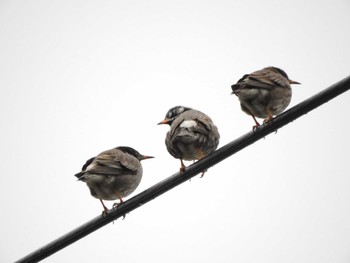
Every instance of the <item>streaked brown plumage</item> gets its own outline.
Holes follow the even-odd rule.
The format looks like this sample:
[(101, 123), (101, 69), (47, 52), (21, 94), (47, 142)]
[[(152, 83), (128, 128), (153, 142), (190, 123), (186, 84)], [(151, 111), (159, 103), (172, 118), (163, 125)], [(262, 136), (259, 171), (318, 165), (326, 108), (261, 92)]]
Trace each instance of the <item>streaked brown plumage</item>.
[(201, 159), (213, 151), (218, 147), (220, 135), (216, 126), (212, 121), (210, 117), (199, 111), (183, 106), (177, 106), (170, 109), (167, 113), (165, 119), (157, 124), (166, 124), (170, 125), (170, 131), (167, 132), (165, 142), (168, 152), (175, 158), (180, 159), (181, 164), (180, 173), (186, 168), (182, 160), (192, 161)]
[(254, 73), (244, 75), (237, 83), (231, 86), (233, 95), (234, 93), (239, 99), (242, 110), (253, 117), (255, 124), (253, 128), (257, 128), (260, 124), (255, 117), (260, 118), (264, 118), (264, 123), (270, 121), (275, 116), (283, 112), (289, 104), (292, 96), (292, 92), (290, 84), (301, 84), (289, 79), (287, 74), (283, 70), (276, 67), (267, 67), (263, 69), (253, 72)]
[(103, 152), (94, 157), (89, 159), (84, 165), (81, 172), (74, 174), (78, 179), (86, 183), (90, 190), (91, 195), (100, 200), (104, 209), (104, 215), (108, 212), (108, 208), (104, 205), (103, 200), (114, 200), (119, 199), (121, 204), (123, 202), (123, 198), (131, 194), (137, 187), (141, 181), (143, 170), (140, 161), (146, 159), (154, 157), (142, 155), (131, 147), (120, 146)]

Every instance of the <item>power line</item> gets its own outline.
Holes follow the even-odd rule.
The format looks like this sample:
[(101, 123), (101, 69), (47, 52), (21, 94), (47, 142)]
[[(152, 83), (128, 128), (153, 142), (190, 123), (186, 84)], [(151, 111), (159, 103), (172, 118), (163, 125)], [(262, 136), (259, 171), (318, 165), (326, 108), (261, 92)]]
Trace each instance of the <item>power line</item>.
[(113, 209), (104, 217), (100, 215), (62, 236), (15, 262), (17, 263), (28, 262), (37, 262), (51, 255), (102, 227), (139, 207), (207, 169), (215, 165), (230, 156), (250, 145), (269, 134), (277, 130), (298, 118), (350, 89), (350, 76), (349, 76), (298, 104), (282, 114), (276, 117), (268, 124), (260, 126), (256, 131), (252, 131), (247, 133), (186, 168), (186, 170), (181, 174), (178, 172), (156, 184), (121, 204), (117, 209)]

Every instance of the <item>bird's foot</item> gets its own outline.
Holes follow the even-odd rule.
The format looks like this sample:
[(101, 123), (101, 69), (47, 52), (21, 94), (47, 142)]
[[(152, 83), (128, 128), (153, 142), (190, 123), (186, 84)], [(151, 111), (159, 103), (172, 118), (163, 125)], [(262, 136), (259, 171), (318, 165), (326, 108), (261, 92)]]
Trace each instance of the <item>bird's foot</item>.
[(268, 117), (263, 120), (263, 124), (267, 124), (269, 122), (273, 119), (273, 115), (269, 113)]
[(258, 122), (253, 114), (250, 115), (252, 116), (255, 123), (255, 124), (252, 129), (253, 131), (254, 132), (258, 130), (260, 126), (260, 123)]
[(107, 208), (103, 210), (102, 213), (102, 217), (107, 217), (109, 210)]
[(119, 207), (122, 202), (118, 202), (120, 203), (117, 202), (115, 203), (113, 203), (112, 208), (113, 209), (117, 209), (118, 207), (118, 205)]
[(184, 172), (186, 168), (185, 164), (184, 164), (182, 159), (180, 159), (181, 163), (180, 172), (180, 174), (184, 173)]
[(258, 123), (252, 127), (253, 132), (255, 132), (260, 128), (260, 124)]
[(201, 179), (207, 171), (207, 169), (203, 171), (200, 177)]
[[(112, 209), (118, 209), (118, 207), (123, 203), (122, 199), (119, 203), (117, 202), (113, 204)], [(124, 220), (126, 216), (126, 214), (123, 214), (122, 217), (123, 217), (122, 220)]]
[(102, 216), (105, 217), (109, 214), (108, 213), (109, 210), (105, 205), (102, 200), (103, 199), (99, 199), (102, 205), (104, 210), (102, 212)]
[(267, 118), (263, 120), (263, 124), (265, 125), (271, 121), (273, 119)]

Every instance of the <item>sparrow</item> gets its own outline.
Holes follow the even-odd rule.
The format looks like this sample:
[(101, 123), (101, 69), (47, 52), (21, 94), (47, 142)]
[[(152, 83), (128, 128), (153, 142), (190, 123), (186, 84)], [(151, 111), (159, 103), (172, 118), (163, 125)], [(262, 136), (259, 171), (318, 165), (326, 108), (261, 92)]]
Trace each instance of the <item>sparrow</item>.
[(253, 130), (259, 127), (260, 125), (256, 118), (264, 118), (263, 123), (267, 123), (275, 116), (283, 112), (290, 103), (292, 95), (291, 84), (300, 84), (299, 82), (289, 79), (288, 75), (282, 69), (275, 67), (267, 67), (249, 74), (245, 74), (237, 83), (232, 85), (232, 94), (235, 94), (239, 99), (242, 111), (253, 117), (255, 124)]
[(90, 190), (92, 196), (100, 200), (104, 210), (102, 215), (106, 215), (109, 210), (108, 209), (103, 202), (103, 200), (114, 200), (119, 199), (121, 203), (114, 203), (113, 208), (123, 202), (123, 198), (131, 194), (136, 189), (140, 182), (142, 177), (143, 169), (140, 161), (155, 157), (143, 155), (131, 147), (121, 146), (108, 150), (104, 151), (96, 156), (86, 161), (82, 168), (82, 171), (76, 174), (75, 175), (79, 180), (85, 182)]
[[(174, 158), (180, 159), (181, 165), (180, 172), (182, 173), (186, 167), (183, 160), (190, 161), (198, 160), (212, 152), (218, 147), (220, 135), (216, 126), (209, 116), (199, 111), (183, 106), (175, 106), (168, 111), (164, 120), (157, 124), (168, 124), (170, 128), (166, 135), (165, 143), (168, 151)], [(204, 175), (205, 171), (201, 174), (201, 178)]]

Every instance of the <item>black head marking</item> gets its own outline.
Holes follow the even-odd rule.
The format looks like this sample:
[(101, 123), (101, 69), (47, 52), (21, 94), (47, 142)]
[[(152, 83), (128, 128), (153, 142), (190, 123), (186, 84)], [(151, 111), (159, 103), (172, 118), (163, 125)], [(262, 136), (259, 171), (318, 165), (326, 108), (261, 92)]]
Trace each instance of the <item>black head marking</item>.
[(249, 77), (249, 74), (245, 74), (243, 77), (238, 80), (236, 84), (231, 85), (232, 93), (230, 94), (235, 94), (237, 91), (238, 90), (242, 87), (243, 84), (244, 86), (244, 80)]
[(285, 71), (279, 68), (275, 67), (268, 67), (275, 72), (279, 73), (280, 74), (287, 79), (289, 79), (289, 78)]
[(92, 163), (95, 158), (96, 157), (91, 157), (93, 158), (88, 159), (84, 165), (83, 166), (81, 172), (80, 172), (74, 175), (80, 180), (82, 180), (82, 179), (85, 174), (85, 172), (88, 166)]
[(184, 106), (176, 106), (172, 108), (167, 112), (166, 117), (166, 119), (174, 121), (173, 120), (175, 119), (181, 114), (186, 111), (189, 110), (190, 110), (192, 109)]
[(127, 153), (133, 156), (139, 160), (139, 161), (147, 159), (154, 158), (153, 156), (148, 156), (140, 154), (139, 152), (134, 149), (130, 147), (124, 146), (119, 146), (121, 147), (116, 147), (116, 149), (118, 149), (125, 153)]
[(121, 147), (116, 147), (116, 149), (118, 149), (125, 153), (127, 153), (137, 158), (138, 160), (141, 156), (142, 158), (142, 156), (139, 152), (134, 149), (130, 147), (124, 146), (119, 146)]
[(83, 166), (82, 169), (82, 171), (85, 171), (90, 164), (92, 163), (95, 158), (96, 157), (93, 157), (88, 160), (86, 162)]

